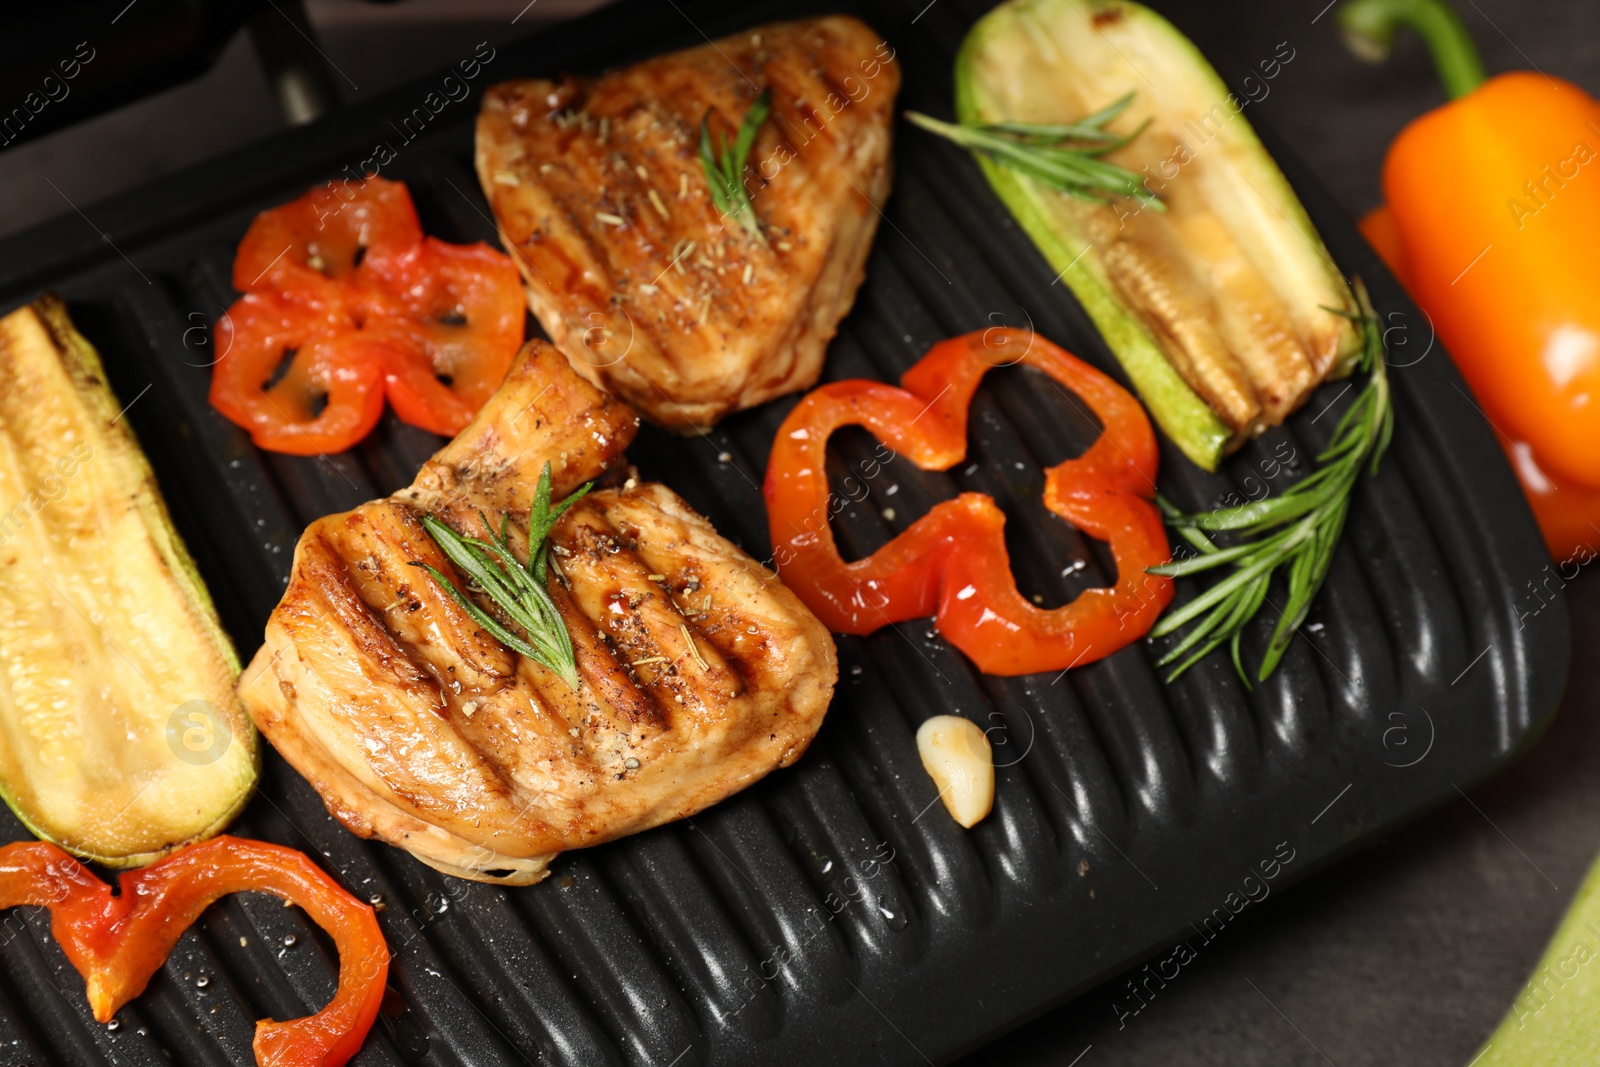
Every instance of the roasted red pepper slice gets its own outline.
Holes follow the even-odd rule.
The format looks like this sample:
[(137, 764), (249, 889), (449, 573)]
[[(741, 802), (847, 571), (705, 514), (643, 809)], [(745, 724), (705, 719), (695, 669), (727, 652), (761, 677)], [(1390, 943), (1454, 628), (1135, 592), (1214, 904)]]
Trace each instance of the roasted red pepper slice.
[(232, 284), (242, 292), (283, 292), (333, 300), (338, 295), (340, 283), (349, 281), (362, 263), (377, 264), (402, 254), (422, 241), (422, 230), (411, 198), (405, 184), (372, 177), (360, 182), (342, 181), (315, 188), (298, 199), (258, 215), (236, 251)]
[(343, 306), (320, 307), (270, 295), (246, 294), (218, 322), (216, 343), (220, 356), (213, 370), (210, 401), (217, 410), (250, 432), (255, 443), (264, 449), (296, 455), (314, 455), (345, 450), (370, 432), (383, 411), (383, 371), (394, 360), (393, 347), (382, 335), (356, 329)]
[(301, 906), (334, 940), (339, 952), (339, 985), (332, 1002), (317, 1014), (285, 1022), (259, 1021), (253, 1047), (262, 1067), (341, 1067), (359, 1049), (376, 1016), (385, 990), (389, 954), (372, 908), (349, 894), (299, 851), (224, 835), (183, 849), (143, 869), (121, 875), (118, 894), (60, 848), (44, 842), (13, 843), (0, 849), (0, 908), (24, 905), (49, 907), (52, 932), (72, 965), (85, 977), (88, 1002), (97, 1021), (109, 1022), (117, 1010), (142, 992), (184, 931), (218, 898), (236, 891), (270, 892)]
[[(1159, 458), (1153, 431), (1139, 402), (1109, 378), (1043, 338), (1018, 330), (990, 329), (941, 342), (903, 376), (901, 388), (862, 379), (824, 385), (803, 398), (782, 425), (773, 446), (765, 487), (775, 559), (783, 579), (833, 631), (864, 635), (888, 623), (935, 615), (940, 632), (988, 674), (1009, 675), (1060, 670), (1104, 657), (1144, 635), (1172, 597), (1172, 582), (1144, 571), (1171, 558), (1164, 525), (1152, 501)], [(1102, 434), (1085, 454), (1047, 469), (1045, 506), (1090, 535), (1110, 543), (1119, 575), (1115, 587), (1088, 589), (1070, 604), (1048, 611), (1029, 604), (1014, 585), (1003, 535), (1004, 515), (988, 495), (967, 493), (941, 503), (870, 557), (846, 564), (839, 555), (830, 526), (830, 493), (825, 467), (826, 441), (840, 426), (860, 425), (925, 470), (945, 470), (964, 459), (969, 401), (987, 369), (1020, 362), (1042, 371), (1083, 400), (1103, 425)]]
[(234, 283), (247, 293), (218, 324), (217, 351), (224, 353), (215, 367), (211, 396), (218, 411), (248, 430), (261, 448), (303, 455), (342, 451), (360, 441), (380, 417), (385, 394), (402, 420), (444, 436), (459, 432), (500, 384), (521, 342), (525, 314), (520, 280), (509, 258), (483, 244), (457, 246), (423, 236), (406, 186), (375, 178), (318, 187), (296, 201), (260, 214), (241, 243), (235, 260)]
[(452, 245), (430, 237), (400, 256), (372, 268), (384, 284), (382, 292), (392, 310), (368, 327), (383, 330), (405, 357), (392, 359), (385, 371), (387, 396), (397, 415), (406, 422), (445, 436), (458, 433), (502, 382), (523, 337), (525, 315), (520, 278), (509, 258), (481, 243), (469, 246)]

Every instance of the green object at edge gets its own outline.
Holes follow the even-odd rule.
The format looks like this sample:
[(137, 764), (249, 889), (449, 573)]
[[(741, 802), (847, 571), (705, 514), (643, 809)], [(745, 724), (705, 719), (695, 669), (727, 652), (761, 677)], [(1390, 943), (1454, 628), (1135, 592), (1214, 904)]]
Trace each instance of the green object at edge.
[(1469, 1067), (1592, 1067), (1600, 1057), (1600, 861), (1591, 868), (1575, 899), (1534, 972), (1521, 989), (1503, 1021), (1471, 1063)]

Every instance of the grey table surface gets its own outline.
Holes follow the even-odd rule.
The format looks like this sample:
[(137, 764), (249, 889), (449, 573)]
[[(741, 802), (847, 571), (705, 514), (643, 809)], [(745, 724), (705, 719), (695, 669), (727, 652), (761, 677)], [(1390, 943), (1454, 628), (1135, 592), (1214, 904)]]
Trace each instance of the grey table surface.
[[(1567, 588), (1576, 653), (1564, 705), (1545, 739), (1517, 765), (1368, 850), (1245, 913), (1138, 1014), (1120, 1023), (1111, 1004), (1122, 997), (1122, 977), (1040, 1018), (962, 1061), (1058, 1067), (1110, 1067), (1127, 1064), (1232, 1065), (1466, 1065), (1514, 998), (1600, 847), (1600, 661), (1581, 654), (1600, 638), (1600, 574), (1581, 573)], [(1343, 52), (1325, 0), (1156, 0), (1236, 87), (1263, 60), (1292, 49), (1293, 57), (1251, 107), (1308, 161), (1353, 216), (1377, 203), (1383, 148), (1406, 121), (1443, 100), (1426, 57), (1414, 41), (1405, 42), (1387, 68), (1360, 67)], [(262, 136), (279, 123), (254, 56), (240, 39), (205, 78), (51, 136), (0, 152), (0, 234), (91, 204), (94, 200)], [(384, 8), (344, 0), (311, 0), (311, 13), (349, 99), (361, 99), (453, 61), (480, 40), (504, 42), (590, 5), (596, 0), (415, 0)], [(1457, 0), (1490, 70), (1538, 69), (1600, 92), (1600, 11), (1591, 0)]]

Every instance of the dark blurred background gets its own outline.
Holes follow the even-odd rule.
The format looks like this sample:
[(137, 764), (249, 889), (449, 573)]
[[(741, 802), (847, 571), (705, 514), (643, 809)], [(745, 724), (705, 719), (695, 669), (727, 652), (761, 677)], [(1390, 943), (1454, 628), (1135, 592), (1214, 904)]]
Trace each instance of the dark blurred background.
[[(964, 1061), (1060, 1067), (1147, 1064), (1465, 1066), (1512, 1002), (1600, 845), (1600, 666), (1585, 654), (1600, 638), (1600, 578), (1585, 572), (1567, 588), (1576, 647), (1566, 703), (1544, 741), (1512, 770), (1311, 881), (1251, 909), (1122, 1029), (1111, 1006), (1121, 978), (1028, 1025)], [(598, 0), (453, 0), (307, 0), (303, 9), (271, 3), (264, 33), (231, 32), (223, 3), (208, 8), (216, 63), (197, 79), (0, 151), (0, 234), (13, 232), (254, 140), (284, 125), (280, 54), (309, 46), (323, 53), (332, 103), (361, 101), (464, 56), (481, 40), (497, 45), (597, 6)], [(1387, 68), (1359, 66), (1342, 49), (1326, 0), (1154, 0), (1206, 53), (1235, 87), (1272, 55), (1293, 55), (1248, 112), (1254, 121), (1271, 125), (1315, 170), (1354, 217), (1377, 203), (1384, 146), (1408, 119), (1442, 102), (1431, 66), (1415, 40), (1405, 41)], [(1600, 13), (1592, 0), (1455, 0), (1491, 71), (1538, 69), (1600, 92)], [(107, 13), (131, 20), (151, 16), (119, 0)]]

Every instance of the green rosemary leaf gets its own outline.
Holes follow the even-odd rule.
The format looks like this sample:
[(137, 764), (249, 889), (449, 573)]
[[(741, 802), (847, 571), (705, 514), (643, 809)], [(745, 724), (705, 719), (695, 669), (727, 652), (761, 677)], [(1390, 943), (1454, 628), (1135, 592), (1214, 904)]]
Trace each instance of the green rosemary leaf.
[(1392, 411), (1386, 410), (1382, 423), (1377, 444), (1374, 448), (1368, 471), (1369, 475), (1376, 475), (1380, 458), (1387, 450), (1392, 440), (1394, 423)]
[(1269, 529), (1289, 523), (1325, 505), (1330, 494), (1324, 490), (1324, 483), (1330, 480), (1323, 477), (1300, 493), (1283, 495), (1237, 506), (1233, 508), (1186, 517), (1173, 525), (1185, 525), (1211, 532)]
[(1117, 135), (1105, 130), (1104, 126), (1113, 120), (1130, 106), (1136, 94), (1131, 91), (1100, 111), (1083, 117), (1073, 123), (1054, 125), (1004, 122), (989, 124), (991, 129), (1057, 141), (1076, 140), (1089, 142), (1118, 140)]
[(495, 566), (491, 555), (495, 546), (459, 535), (455, 530), (431, 515), (423, 515), (422, 522), (424, 528), (452, 563), (467, 575), (470, 581), (498, 602), (512, 595), (512, 588), (502, 569)]
[(1054, 144), (1069, 142), (1078, 142), (1087, 146), (1111, 143), (1119, 139), (1113, 134), (1083, 122), (1066, 124), (1036, 124), (1001, 122), (986, 124), (985, 129), (996, 133), (1012, 135), (1024, 142)]
[(424, 569), (432, 576), (435, 582), (462, 606), (465, 611), (487, 632), (509, 648), (531, 658), (539, 659), (542, 653), (522, 640), (489, 615), (451, 583), (447, 577), (429, 564), (418, 562), (412, 564)]
[[(1181, 657), (1191, 648), (1220, 628), (1222, 634), (1214, 641), (1204, 646), (1195, 656), (1202, 656), (1228, 636), (1225, 624), (1229, 617), (1222, 613), (1214, 612), (1205, 616), (1198, 625), (1192, 627), (1180, 642), (1169, 650), (1161, 658), (1158, 664), (1164, 666)], [(1255, 585), (1256, 581), (1240, 585)]]
[[(1233, 647), (1235, 659), (1238, 654), (1238, 632), (1234, 624), (1240, 620), (1247, 620), (1259, 606), (1270, 585), (1270, 574), (1264, 574), (1246, 583), (1241, 583), (1241, 595), (1235, 598), (1233, 606), (1228, 612), (1213, 612), (1193, 631), (1210, 638), (1200, 645), (1173, 670), (1173, 676), (1178, 675), (1225, 643)], [(1183, 643), (1160, 660), (1158, 665), (1165, 666), (1178, 657), (1189, 643), (1187, 636)]]
[(1230, 601), (1258, 575), (1269, 574), (1281, 564), (1287, 550), (1282, 545), (1292, 548), (1305, 542), (1308, 538), (1307, 532), (1302, 525), (1293, 529), (1294, 536), (1281, 543), (1264, 546), (1266, 550), (1243, 557), (1244, 561), (1236, 564), (1237, 570), (1195, 599), (1168, 613), (1150, 631), (1150, 636), (1159, 637), (1168, 634), (1215, 605), (1223, 605), (1218, 610), (1224, 610)]
[(713, 203), (724, 216), (737, 221), (751, 235), (764, 243), (765, 239), (744, 180), (744, 174), (756, 136), (771, 112), (771, 90), (769, 86), (748, 109), (731, 146), (719, 136), (717, 147), (713, 149), (709, 109), (702, 118), (699, 156), (709, 184)]
[(548, 575), (548, 560), (550, 548), (547, 539), (549, 531), (565, 512), (592, 489), (592, 482), (586, 483), (553, 507), (550, 502), (552, 490), (550, 465), (546, 462), (537, 485), (530, 512), (528, 535), (530, 545), (538, 545), (537, 551), (530, 551), (529, 571), (541, 587), (546, 583)]
[[(1155, 501), (1165, 520), (1172, 524), (1180, 536), (1203, 557), (1215, 554), (1220, 551), (1203, 533), (1191, 527), (1179, 524), (1183, 517), (1181, 510), (1164, 496), (1157, 491)], [(1161, 568), (1150, 568), (1152, 573), (1174, 576)], [(1186, 563), (1188, 561), (1176, 560), (1162, 567), (1171, 567)]]
[(542, 471), (530, 510), (527, 564), (518, 561), (510, 543), (510, 516), (503, 515), (498, 533), (485, 514), (479, 514), (489, 540), (467, 537), (433, 515), (422, 515), (421, 524), (449, 561), (521, 631), (520, 635), (484, 609), (436, 568), (415, 560), (411, 564), (426, 570), (437, 585), (459, 603), (477, 624), (504, 646), (548, 667), (575, 690), (579, 683), (570, 635), (548, 587), (548, 535), (557, 520), (590, 489), (590, 482), (552, 507), (551, 503), (551, 467), (547, 461)]
[(771, 111), (771, 87), (765, 89), (748, 110), (736, 136), (732, 157), (733, 165), (728, 168), (730, 176), (742, 173), (746, 162), (753, 147), (758, 130), (765, 122)]
[[(1246, 625), (1266, 603), (1273, 576), (1281, 574), (1288, 594), (1254, 677), (1263, 682), (1281, 661), (1326, 578), (1349, 512), (1351, 495), (1363, 472), (1373, 475), (1393, 436), (1393, 415), (1381, 328), (1363, 285), (1354, 285), (1361, 313), (1352, 317), (1362, 324), (1363, 348), (1356, 368), (1368, 379), (1337, 423), (1330, 443), (1317, 457), (1319, 468), (1274, 498), (1185, 516), (1162, 497), (1157, 500), (1169, 525), (1200, 554), (1148, 569), (1151, 573), (1175, 577), (1228, 566), (1233, 572), (1196, 598), (1168, 612), (1149, 633), (1160, 638), (1192, 623), (1193, 629), (1159, 661), (1162, 666), (1184, 657), (1168, 676), (1170, 682), (1223, 643), (1230, 645), (1232, 659), (1247, 687), (1252, 682), (1243, 665), (1240, 641)], [(1205, 532), (1230, 532), (1242, 539), (1228, 548), (1217, 548)]]
[(909, 122), (1076, 198), (1101, 203), (1120, 197), (1136, 199), (1155, 210), (1165, 210), (1165, 205), (1149, 191), (1139, 173), (1104, 161), (1100, 157), (1127, 144), (1145, 130), (1147, 122), (1123, 137), (1105, 129), (1105, 125), (1122, 113), (1133, 100), (1132, 92), (1098, 112), (1068, 124), (1033, 124), (1010, 122), (987, 124), (948, 123), (918, 112), (905, 113)]
[(1113, 120), (1131, 105), (1136, 95), (1136, 91), (1130, 91), (1123, 96), (1114, 101), (1098, 112), (1093, 113), (1080, 119), (1079, 124), (1100, 128)]
[(1208, 550), (1188, 558), (1174, 560), (1166, 564), (1147, 568), (1148, 573), (1166, 577), (1177, 577), (1196, 573), (1218, 567), (1256, 551), (1258, 546), (1247, 544), (1243, 544), (1220, 550), (1208, 542)]

